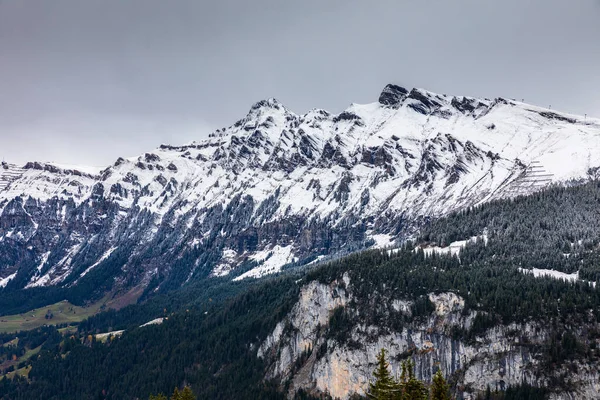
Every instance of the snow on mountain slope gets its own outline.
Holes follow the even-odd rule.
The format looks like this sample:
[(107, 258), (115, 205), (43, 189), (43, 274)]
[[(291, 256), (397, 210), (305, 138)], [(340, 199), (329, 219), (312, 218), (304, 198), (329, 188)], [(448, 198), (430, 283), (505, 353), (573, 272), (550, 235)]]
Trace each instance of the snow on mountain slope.
[(234, 279), (235, 280), (239, 280), (250, 277), (258, 278), (262, 276), (280, 271), (282, 266), (297, 261), (293, 256), (291, 245), (286, 247), (276, 246), (273, 249), (259, 252), (250, 257), (252, 260), (257, 261), (261, 264), (259, 267), (254, 268)]
[(12, 280), (16, 275), (16, 273), (13, 273), (4, 278), (0, 279), (0, 287), (5, 287), (11, 279)]
[(85, 172), (74, 169), (64, 169), (55, 164), (31, 162), (21, 167), (5, 163), (0, 167), (0, 202), (20, 196), (45, 201), (55, 197), (67, 199), (72, 199), (77, 202), (88, 195), (92, 186), (98, 179), (98, 175), (87, 172), (94, 169), (89, 167), (84, 168)]
[(594, 287), (596, 286), (596, 282), (587, 281), (579, 278), (579, 271), (569, 274), (562, 272), (553, 270), (545, 269), (537, 269), (539, 268), (528, 269), (518, 268), (519, 272), (526, 274), (532, 274), (535, 278), (542, 277), (549, 277), (554, 279), (563, 280), (569, 282), (575, 282), (579, 281), (582, 282), (587, 283)]
[[(294, 114), (274, 98), (255, 103), (246, 116), (231, 126), (211, 133), (207, 139), (180, 146), (163, 145), (152, 152), (137, 157), (119, 160), (105, 169), (90, 169), (31, 162), (21, 167), (3, 164), (0, 173), (0, 280), (16, 273), (11, 286), (68, 285), (110, 263), (122, 264), (117, 284), (134, 281), (145, 285), (172, 277), (176, 261), (183, 280), (201, 274), (226, 275), (248, 260), (260, 264), (238, 279), (276, 272), (285, 264), (322, 255), (347, 252), (405, 235), (415, 221), (495, 199), (531, 193), (547, 185), (594, 177), (600, 172), (600, 121), (566, 114), (504, 99), (487, 100), (441, 95), (420, 89), (409, 90), (389, 84), (374, 104), (353, 105), (337, 115), (316, 108), (303, 115)], [(36, 268), (45, 253), (50, 254), (41, 269)]]

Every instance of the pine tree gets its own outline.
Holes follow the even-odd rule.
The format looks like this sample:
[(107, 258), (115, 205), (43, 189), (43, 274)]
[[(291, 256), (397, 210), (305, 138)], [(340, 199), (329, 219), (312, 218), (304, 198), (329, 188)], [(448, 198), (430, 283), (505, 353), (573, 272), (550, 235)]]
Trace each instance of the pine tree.
[(181, 395), (178, 389), (179, 388), (175, 388), (173, 393), (170, 399), (171, 400), (182, 400)]
[(190, 388), (191, 387), (186, 386), (181, 392), (180, 395), (179, 400), (196, 400), (196, 398)]
[(439, 369), (434, 376), (433, 381), (431, 387), (431, 393), (430, 400), (449, 400), (451, 399), (449, 391), (449, 386), (443, 376)]
[(389, 364), (386, 359), (386, 354), (385, 349), (382, 349), (377, 357), (377, 366), (373, 374), (375, 378), (375, 382), (369, 384), (369, 389), (367, 395), (369, 399), (384, 400), (391, 400), (395, 399), (398, 392), (398, 386), (388, 370)]
[(410, 360), (409, 360), (402, 363), (402, 372), (399, 384), (400, 394), (397, 398), (404, 400), (427, 400), (428, 396), (428, 392), (423, 382), (417, 379), (414, 374), (414, 363)]
[[(175, 388), (173, 393), (170, 398), (170, 400), (196, 400), (196, 398), (193, 393), (191, 389), (187, 386), (181, 391), (177, 388)], [(157, 395), (150, 395), (149, 400), (169, 400), (164, 394), (161, 393)]]
[(409, 372), (407, 367), (407, 363), (406, 361), (401, 363), (401, 368), (402, 366), (401, 373), (398, 383), (399, 387), (402, 389), (409, 379)]

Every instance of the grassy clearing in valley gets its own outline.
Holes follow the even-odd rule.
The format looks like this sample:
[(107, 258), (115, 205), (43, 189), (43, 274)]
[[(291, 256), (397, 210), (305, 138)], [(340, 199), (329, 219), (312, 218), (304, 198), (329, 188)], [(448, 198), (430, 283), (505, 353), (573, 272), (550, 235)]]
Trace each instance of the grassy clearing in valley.
[[(76, 306), (65, 300), (54, 304), (29, 311), (25, 313), (18, 314), (0, 317), (0, 333), (10, 333), (25, 330), (29, 330), (37, 328), (44, 325), (54, 325), (76, 323), (81, 321), (103, 310), (106, 303), (104, 299), (89, 306), (82, 307)], [(52, 318), (45, 318), (48, 313), (52, 313)]]
[[(13, 360), (7, 360), (0, 364), (0, 371), (3, 371), (12, 366), (16, 368), (20, 363), (28, 360), (35, 355), (41, 350), (42, 346), (41, 345), (33, 349), (28, 349), (23, 356)], [(28, 374), (31, 367), (26, 365), (25, 367), (9, 372), (4, 375), (0, 372), (0, 379), (4, 376), (11, 378), (17, 374), (19, 375), (28, 377)]]

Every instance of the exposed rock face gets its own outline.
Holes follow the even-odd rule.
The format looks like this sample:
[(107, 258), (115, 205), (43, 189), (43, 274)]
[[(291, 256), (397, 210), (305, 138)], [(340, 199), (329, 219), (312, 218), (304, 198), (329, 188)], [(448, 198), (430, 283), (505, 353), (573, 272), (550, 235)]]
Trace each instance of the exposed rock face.
[[(387, 243), (410, 234), (417, 221), (493, 199), (530, 193), (549, 183), (591, 177), (588, 173), (600, 165), (600, 123), (501, 99), (493, 101), (441, 95), (418, 89), (409, 90), (388, 84), (375, 104), (353, 105), (337, 115), (314, 109), (303, 115), (294, 114), (273, 98), (254, 104), (246, 116), (229, 127), (212, 132), (207, 139), (182, 146), (165, 145), (134, 159), (119, 159), (106, 169), (67, 167), (49, 163), (32, 162), (20, 167), (3, 163), (0, 172), (0, 280), (10, 289), (50, 285), (70, 287), (82, 280), (103, 280), (119, 287), (142, 285), (175, 287), (196, 276), (239, 274), (247, 268), (256, 268), (246, 277), (278, 272), (287, 263), (304, 264), (320, 256), (335, 256), (379, 243)], [(567, 165), (554, 161), (567, 158), (573, 161)]]
[(279, 323), (272, 334), (265, 341), (258, 350), (259, 357), (265, 356), (269, 350), (273, 349), (275, 345), (279, 345), (285, 333), (293, 332), (290, 337), (287, 337), (288, 343), (281, 348), (280, 357), (273, 366), (271, 374), (273, 377), (285, 374), (289, 369), (292, 363), (304, 352), (312, 350), (317, 341), (319, 327), (327, 325), (332, 311), (338, 307), (344, 306), (349, 301), (345, 289), (335, 283), (330, 286), (327, 286), (312, 282), (303, 289), (300, 295), (300, 299), (290, 314), (290, 318)]
[(408, 92), (405, 88), (392, 84), (388, 84), (383, 90), (378, 100), (380, 104), (388, 106), (396, 106), (400, 105), (407, 96)]
[[(429, 294), (434, 311), (426, 318), (418, 318), (400, 330), (396, 330), (381, 326), (367, 326), (361, 323), (360, 311), (352, 310), (354, 322), (349, 336), (341, 342), (328, 334), (329, 318), (336, 308), (346, 306), (352, 299), (352, 284), (346, 276), (343, 282), (335, 281), (328, 285), (311, 281), (303, 287), (299, 300), (285, 320), (280, 322), (275, 330), (259, 348), (258, 355), (271, 363), (266, 379), (279, 379), (282, 383), (290, 380), (290, 396), (300, 388), (317, 393), (327, 393), (336, 398), (346, 399), (355, 393), (363, 395), (376, 364), (376, 357), (381, 348), (388, 350), (392, 374), (396, 376), (400, 374), (402, 360), (410, 357), (414, 360), (416, 377), (430, 382), (436, 370), (441, 369), (444, 375), (456, 380), (464, 398), (472, 398), (476, 393), (485, 391), (487, 387), (503, 389), (510, 385), (517, 385), (525, 381), (535, 385), (549, 386), (552, 379), (566, 372), (559, 368), (549, 371), (543, 368), (539, 348), (548, 338), (548, 327), (537, 323), (500, 325), (488, 330), (474, 340), (458, 339), (452, 333), (454, 328), (469, 330), (477, 312), (464, 313), (464, 299), (453, 293)], [(572, 391), (553, 393), (553, 398), (597, 399), (600, 394), (598, 365), (578, 365), (577, 373), (568, 370)], [(410, 314), (412, 302), (408, 300), (389, 299), (389, 308), (401, 313)]]

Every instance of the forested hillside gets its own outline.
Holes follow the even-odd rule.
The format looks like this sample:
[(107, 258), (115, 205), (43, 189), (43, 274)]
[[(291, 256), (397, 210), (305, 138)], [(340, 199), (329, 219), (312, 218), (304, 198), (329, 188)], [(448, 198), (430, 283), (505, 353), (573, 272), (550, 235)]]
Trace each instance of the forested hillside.
[[(189, 385), (199, 399), (284, 398), (290, 393), (302, 398), (327, 394), (336, 397), (365, 394), (375, 363), (374, 355), (383, 347), (391, 347), (391, 365), (396, 369), (403, 360), (413, 359), (417, 377), (428, 383), (439, 369), (448, 378), (453, 396), (485, 396), (488, 385), (495, 398), (527, 398), (531, 386), (544, 388), (544, 397), (568, 395), (591, 399), (599, 393), (595, 383), (600, 362), (600, 330), (599, 249), (600, 183), (594, 181), (580, 186), (551, 188), (533, 196), (497, 201), (431, 221), (415, 240), (399, 248), (364, 251), (327, 264), (291, 270), (257, 284), (224, 280), (219, 283), (193, 282), (182, 290), (148, 298), (144, 303), (93, 317), (59, 340), (52, 327), (38, 354), (30, 357), (28, 377), (0, 380), (0, 396), (4, 399), (143, 399), (154, 393), (171, 393), (176, 386)], [(578, 278), (567, 281), (526, 272), (532, 269), (579, 273)], [(478, 236), (455, 255), (446, 254), (446, 245)], [(125, 333), (103, 343), (95, 340), (93, 334), (125, 329)], [(346, 370), (338, 376), (343, 387), (332, 380), (340, 359), (348, 363)], [(161, 326), (138, 326), (156, 317), (168, 317)], [(19, 335), (4, 335), (1, 339), (6, 344)]]
[(455, 241), (486, 233), (490, 240), (487, 246), (478, 246), (476, 250), (462, 252), (461, 260), (478, 259), (495, 263), (509, 263), (529, 269), (533, 268), (552, 269), (569, 273), (580, 271), (580, 278), (592, 281), (600, 281), (600, 263), (598, 257), (598, 246), (600, 242), (600, 184), (597, 180), (583, 185), (569, 188), (558, 186), (532, 195), (511, 200), (499, 201), (454, 213), (445, 218), (432, 221), (424, 230), (419, 238), (419, 242), (432, 242), (443, 247)]

